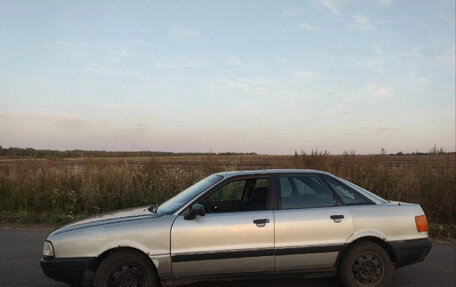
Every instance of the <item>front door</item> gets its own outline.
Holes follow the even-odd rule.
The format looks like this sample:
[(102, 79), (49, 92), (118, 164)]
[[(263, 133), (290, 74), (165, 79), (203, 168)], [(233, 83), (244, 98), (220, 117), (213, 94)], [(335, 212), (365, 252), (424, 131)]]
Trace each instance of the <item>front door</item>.
[(197, 275), (249, 273), (263, 271), (274, 271), (274, 224), (273, 211), (268, 209), (269, 177), (250, 178), (238, 178), (212, 192), (199, 202), (205, 206), (207, 212), (205, 216), (198, 216), (192, 220), (185, 220), (183, 215), (178, 216), (172, 227), (171, 234), (171, 254), (173, 275), (177, 277)]
[(276, 254), (275, 267), (277, 271), (313, 269), (324, 269), (334, 267), (337, 257), (347, 239), (353, 232), (353, 219), (347, 208), (338, 204), (337, 198), (319, 176), (312, 174), (300, 174), (296, 175), (279, 175), (279, 210), (274, 211), (275, 221), (275, 236)]

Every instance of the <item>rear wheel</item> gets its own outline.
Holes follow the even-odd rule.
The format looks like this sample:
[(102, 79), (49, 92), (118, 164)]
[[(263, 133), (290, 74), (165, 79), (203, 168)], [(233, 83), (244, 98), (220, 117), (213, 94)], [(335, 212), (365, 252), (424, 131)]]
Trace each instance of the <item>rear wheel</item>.
[(158, 287), (159, 285), (158, 277), (151, 261), (143, 255), (133, 250), (123, 250), (115, 253), (106, 258), (99, 266), (95, 274), (94, 285), (97, 287)]
[(339, 268), (339, 278), (345, 287), (380, 287), (387, 286), (391, 278), (393, 270), (393, 264), (388, 254), (382, 246), (369, 241), (365, 241), (356, 244), (349, 249), (343, 256)]

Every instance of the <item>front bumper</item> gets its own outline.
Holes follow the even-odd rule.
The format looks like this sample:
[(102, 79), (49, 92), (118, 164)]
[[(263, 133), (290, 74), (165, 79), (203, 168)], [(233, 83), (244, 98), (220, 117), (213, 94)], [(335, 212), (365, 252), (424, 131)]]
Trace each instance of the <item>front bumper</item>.
[(71, 284), (81, 284), (84, 274), (87, 270), (89, 265), (93, 258), (91, 257), (82, 257), (80, 258), (56, 258), (48, 259), (42, 258), (40, 264), (42, 269), (46, 276), (55, 280), (65, 282)]
[(427, 255), (430, 251), (432, 246), (432, 241), (428, 238), (423, 238), (425, 239), (409, 240), (399, 242), (390, 243), (393, 250), (395, 258), (395, 267), (398, 268), (415, 263), (422, 262)]

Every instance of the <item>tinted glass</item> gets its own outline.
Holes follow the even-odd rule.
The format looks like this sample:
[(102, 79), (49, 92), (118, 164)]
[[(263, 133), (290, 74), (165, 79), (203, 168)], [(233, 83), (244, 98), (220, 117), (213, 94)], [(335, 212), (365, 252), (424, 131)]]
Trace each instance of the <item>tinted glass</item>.
[(238, 181), (234, 181), (227, 184), (222, 187), (212, 194), (212, 195), (208, 197), (208, 201), (212, 202), (217, 201), (241, 200), (244, 190), (246, 184), (246, 180), (242, 180)]
[(212, 175), (207, 177), (186, 189), (180, 193), (165, 202), (158, 207), (157, 214), (169, 214), (174, 212), (191, 200), (198, 196), (202, 192), (221, 180), (223, 177), (219, 175)]
[(357, 185), (342, 178), (336, 177), (338, 180), (352, 188), (356, 191), (367, 194), (371, 197), (378, 201), (382, 204), (384, 204), (388, 203), (388, 201), (369, 191)]
[(334, 206), (334, 200), (332, 192), (326, 187), (319, 177), (311, 175), (285, 175), (280, 177), (281, 209), (293, 209), (302, 208), (323, 207)]
[(205, 206), (207, 212), (212, 213), (234, 212), (243, 211), (264, 210), (266, 207), (266, 201), (268, 190), (268, 179), (258, 179), (252, 178), (250, 179), (238, 180), (230, 182), (220, 188), (209, 196), (202, 202)]
[(353, 205), (370, 204), (370, 202), (357, 193), (357, 192), (336, 180), (333, 179), (329, 177), (325, 177), (325, 179), (328, 183), (342, 200), (345, 205)]

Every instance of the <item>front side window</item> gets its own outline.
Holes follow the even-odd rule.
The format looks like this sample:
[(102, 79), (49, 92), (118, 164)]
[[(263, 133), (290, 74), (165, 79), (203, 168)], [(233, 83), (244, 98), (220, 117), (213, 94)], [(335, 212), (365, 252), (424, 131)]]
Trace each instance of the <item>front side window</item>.
[(212, 175), (205, 178), (173, 197), (169, 199), (158, 207), (157, 213), (161, 215), (166, 214), (170, 214), (174, 212), (191, 200), (196, 197), (204, 191), (214, 185), (218, 182), (224, 178), (219, 175)]
[(332, 192), (326, 187), (319, 177), (312, 175), (282, 175), (279, 180), (280, 184), (280, 205), (281, 209), (296, 209), (303, 208), (324, 207), (333, 206), (335, 201), (334, 200)]
[(264, 178), (251, 178), (232, 181), (221, 187), (206, 198), (201, 204), (205, 205), (207, 213), (221, 213), (230, 212), (249, 211), (262, 210), (266, 209), (266, 202), (268, 191), (268, 180)]
[(330, 185), (340, 198), (345, 205), (357, 205), (370, 204), (370, 202), (352, 189), (341, 183), (340, 182), (329, 177), (325, 177), (326, 182)]

